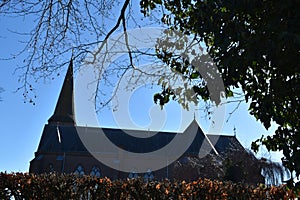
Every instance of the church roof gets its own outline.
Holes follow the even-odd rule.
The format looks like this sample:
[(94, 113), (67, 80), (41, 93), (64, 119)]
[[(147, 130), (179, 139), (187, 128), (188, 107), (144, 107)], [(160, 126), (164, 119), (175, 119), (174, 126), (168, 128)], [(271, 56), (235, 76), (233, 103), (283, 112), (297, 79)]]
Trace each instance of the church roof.
[[(101, 134), (105, 134), (108, 139), (118, 147), (130, 152), (143, 153), (151, 152), (159, 149), (171, 142), (178, 133), (180, 137), (184, 137), (192, 131), (198, 131), (193, 141), (190, 145), (186, 152), (188, 154), (205, 156), (209, 153), (219, 154), (224, 152), (230, 148), (238, 148), (243, 147), (234, 136), (210, 135), (205, 135), (196, 121), (193, 121), (183, 133), (165, 132), (158, 132), (142, 130), (127, 130), (108, 128), (81, 127), (66, 125), (59, 125), (49, 124), (45, 126), (37, 152), (42, 153), (69, 152), (88, 153), (88, 151), (80, 138), (80, 134), (92, 134), (96, 132)], [(127, 134), (128, 131), (133, 135), (138, 135), (146, 137), (146, 138), (135, 137)]]
[(212, 135), (207, 135), (212, 144), (214, 144), (215, 149), (220, 153), (226, 152), (229, 149), (234, 149), (241, 150), (245, 148), (241, 145), (241, 144), (237, 139), (235, 136), (225, 135), (216, 135), (210, 134)]
[(75, 126), (65, 125), (60, 125), (60, 126), (52, 124), (47, 124), (49, 125), (45, 125), (42, 136), (40, 140), (40, 141), (37, 152), (45, 153), (45, 152), (49, 153), (58, 152), (87, 152), (87, 150), (84, 146), (78, 134), (77, 133), (76, 128)]

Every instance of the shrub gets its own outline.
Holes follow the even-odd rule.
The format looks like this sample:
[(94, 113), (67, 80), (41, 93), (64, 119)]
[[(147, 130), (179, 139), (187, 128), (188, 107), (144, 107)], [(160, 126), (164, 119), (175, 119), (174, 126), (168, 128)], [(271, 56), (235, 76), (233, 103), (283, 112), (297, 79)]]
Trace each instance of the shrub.
[(100, 178), (89, 176), (77, 176), (73, 174), (47, 174), (37, 175), (25, 173), (0, 173), (0, 199), (89, 199), (167, 199), (254, 199), (293, 199), (297, 196), (292, 190), (288, 190), (285, 185), (268, 187), (263, 185), (257, 186), (210, 180), (208, 179), (201, 179), (192, 182), (163, 180), (161, 181), (151, 181), (145, 182), (142, 178), (122, 180), (116, 180), (112, 181), (107, 178)]

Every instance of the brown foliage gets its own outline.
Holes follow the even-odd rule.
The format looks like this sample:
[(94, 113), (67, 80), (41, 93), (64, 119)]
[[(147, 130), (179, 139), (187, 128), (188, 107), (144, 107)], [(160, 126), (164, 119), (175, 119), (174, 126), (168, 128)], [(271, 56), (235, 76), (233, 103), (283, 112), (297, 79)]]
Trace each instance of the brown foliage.
[(38, 175), (18, 173), (14, 174), (0, 173), (0, 199), (10, 199), (13, 197), (16, 199), (183, 199), (271, 199), (292, 199), (296, 197), (293, 191), (287, 189), (284, 185), (277, 187), (252, 186), (241, 184), (234, 184), (229, 182), (213, 181), (206, 179), (201, 179), (192, 182), (163, 180), (159, 182), (155, 181), (146, 182), (141, 178), (136, 179), (118, 180), (112, 181), (107, 178), (99, 178), (88, 176), (77, 176), (70, 174), (67, 175), (49, 174)]

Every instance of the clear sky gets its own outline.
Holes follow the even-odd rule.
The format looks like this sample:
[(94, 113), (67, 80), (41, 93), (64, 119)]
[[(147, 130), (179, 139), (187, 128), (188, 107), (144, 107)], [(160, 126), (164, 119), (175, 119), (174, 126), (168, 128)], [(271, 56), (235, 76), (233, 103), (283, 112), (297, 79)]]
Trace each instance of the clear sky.
[[(65, 72), (60, 76), (52, 81), (45, 81), (41, 80), (37, 83), (34, 86), (37, 97), (35, 105), (24, 103), (23, 97), (21, 92), (15, 92), (20, 85), (18, 82), (18, 74), (13, 74), (16, 67), (22, 64), (22, 58), (18, 57), (13, 60), (0, 60), (0, 87), (4, 88), (4, 92), (0, 94), (3, 100), (0, 104), (0, 171), (15, 172), (27, 172), (29, 169), (29, 161), (34, 158), (34, 153), (37, 149), (43, 128), (49, 118), (53, 113), (62, 84)], [(251, 142), (261, 137), (262, 134), (266, 135), (272, 133), (276, 127), (272, 126), (268, 131), (248, 113), (247, 104), (243, 103), (234, 113), (228, 122), (223, 124), (222, 134), (234, 135), (233, 129), (236, 128), (237, 137), (244, 147), (250, 148)], [(149, 114), (149, 110), (155, 106), (153, 102), (153, 94), (158, 90), (146, 88), (139, 88), (132, 94), (129, 105), (129, 109), (132, 120), (139, 128), (147, 130), (151, 121)], [(13, 29), (19, 26), (25, 30), (30, 26), (30, 22), (24, 22), (19, 19), (0, 19), (0, 58), (4, 58), (19, 51), (24, 45), (20, 43), (21, 35), (13, 34), (7, 29)], [(164, 110), (165, 114), (160, 114), (157, 108), (154, 109), (156, 114), (151, 116), (153, 120), (166, 121), (162, 130), (169, 131), (178, 131), (178, 124), (182, 118), (180, 113), (181, 107), (176, 103), (172, 103), (166, 106)], [(98, 113), (98, 120), (101, 126), (106, 127), (118, 127), (114, 121), (112, 111), (105, 109)], [(195, 115), (200, 126), (207, 133), (210, 121), (204, 117), (205, 114), (198, 111)], [(184, 126), (188, 125), (194, 117), (194, 112), (190, 112), (188, 117), (184, 118)], [(235, 108), (235, 104), (226, 106), (226, 119), (231, 111)], [(272, 154), (272, 159), (276, 161), (280, 160), (279, 154)], [(260, 155), (270, 157), (264, 149)]]

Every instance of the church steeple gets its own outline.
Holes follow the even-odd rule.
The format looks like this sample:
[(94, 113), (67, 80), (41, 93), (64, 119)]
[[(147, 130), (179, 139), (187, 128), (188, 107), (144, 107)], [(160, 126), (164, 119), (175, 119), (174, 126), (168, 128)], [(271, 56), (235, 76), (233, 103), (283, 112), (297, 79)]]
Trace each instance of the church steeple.
[(67, 73), (65, 77), (61, 91), (56, 106), (54, 113), (49, 119), (48, 122), (49, 124), (70, 125), (75, 125), (74, 101), (74, 97), (73, 84), (74, 86), (73, 79), (73, 63), (72, 58), (71, 60), (68, 67)]

